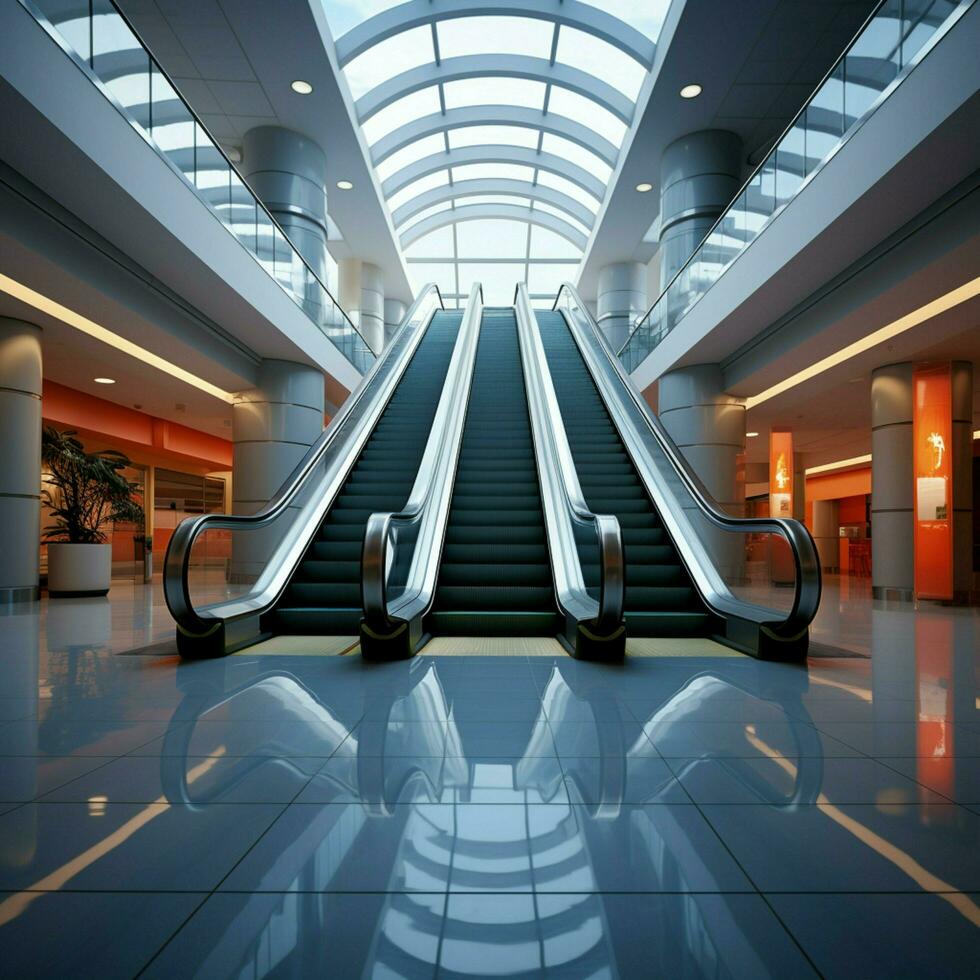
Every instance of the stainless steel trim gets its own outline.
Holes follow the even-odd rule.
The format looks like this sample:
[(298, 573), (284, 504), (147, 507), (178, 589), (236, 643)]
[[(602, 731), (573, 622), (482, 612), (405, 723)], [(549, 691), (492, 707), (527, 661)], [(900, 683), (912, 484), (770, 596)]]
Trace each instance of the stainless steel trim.
[[(577, 624), (586, 622), (595, 634), (606, 637), (621, 628), (623, 621), (625, 569), (620, 524), (614, 515), (595, 515), (588, 506), (581, 489), (544, 349), (525, 283), (519, 283), (515, 292), (515, 306), (526, 390), (547, 535), (558, 604), (565, 616)], [(592, 528), (596, 534), (600, 568), (600, 596), (597, 602), (586, 590), (575, 534), (575, 525)]]
[[(474, 283), (471, 289), (443, 389), (417, 476), (408, 500), (401, 511), (373, 513), (367, 522), (362, 557), (362, 598), (365, 626), (372, 634), (383, 637), (401, 629), (405, 624), (419, 621), (433, 600), (470, 393), (483, 312), (482, 284)], [(399, 583), (397, 596), (389, 598), (389, 582), (393, 569), (407, 566), (404, 584)], [(404, 547), (412, 547), (410, 559), (397, 553), (401, 535)]]
[[(736, 518), (726, 513), (713, 499), (637, 389), (571, 283), (562, 285), (553, 308), (559, 309), (564, 295), (568, 306), (562, 310), (578, 348), (647, 491), (658, 508), (671, 538), (706, 605), (723, 617), (731, 616), (756, 624), (776, 639), (793, 640), (804, 635), (818, 608), (821, 594), (821, 573), (815, 545), (805, 526), (798, 521), (778, 518)], [(783, 537), (790, 545), (795, 567), (795, 588), (792, 606), (788, 614), (739, 599), (729, 589), (687, 515), (688, 510), (695, 511), (717, 529), (739, 533), (771, 533)], [(651, 439), (667, 459), (672, 472), (662, 473), (645, 442)]]
[[(177, 526), (167, 548), (163, 577), (166, 603), (182, 635), (204, 639), (229, 620), (256, 615), (270, 608), (285, 587), (308, 542), (326, 514), (399, 383), (436, 309), (444, 307), (437, 285), (430, 283), (423, 287), (389, 345), (267, 505), (253, 515), (208, 514), (186, 519)], [(199, 535), (207, 529), (239, 530), (267, 527), (280, 517), (294, 501), (300, 512), (285, 531), (253, 588), (244, 596), (196, 610), (190, 595), (188, 576), (192, 548)], [(301, 502), (296, 499), (302, 490), (306, 494)], [(323, 473), (314, 474), (322, 465)]]

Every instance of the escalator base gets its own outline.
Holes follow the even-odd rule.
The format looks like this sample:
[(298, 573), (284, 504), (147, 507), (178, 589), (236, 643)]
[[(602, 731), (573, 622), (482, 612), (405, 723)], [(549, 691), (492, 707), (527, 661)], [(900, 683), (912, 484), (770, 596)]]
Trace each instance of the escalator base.
[(504, 612), (468, 611), (433, 612), (426, 620), (427, 630), (436, 636), (532, 637), (554, 637), (562, 628), (561, 618), (554, 613), (539, 611)]
[(715, 623), (714, 618), (706, 613), (694, 611), (686, 612), (634, 612), (626, 611), (625, 618), (628, 636), (643, 637), (703, 637), (711, 633)]

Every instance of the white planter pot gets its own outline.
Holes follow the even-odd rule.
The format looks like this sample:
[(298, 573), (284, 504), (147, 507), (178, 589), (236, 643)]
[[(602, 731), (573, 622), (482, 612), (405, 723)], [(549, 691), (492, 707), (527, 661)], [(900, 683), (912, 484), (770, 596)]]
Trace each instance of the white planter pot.
[(53, 543), (48, 545), (48, 592), (50, 597), (86, 597), (107, 595), (111, 581), (111, 544), (85, 544)]

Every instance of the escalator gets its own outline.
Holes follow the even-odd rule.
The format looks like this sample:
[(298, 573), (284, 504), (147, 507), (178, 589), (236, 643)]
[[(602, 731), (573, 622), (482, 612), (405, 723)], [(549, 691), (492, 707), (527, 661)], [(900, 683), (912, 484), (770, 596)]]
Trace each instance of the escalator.
[(516, 322), (514, 309), (484, 309), (484, 313), (434, 602), (426, 621), (426, 630), (434, 635), (499, 636), (553, 636), (561, 627), (556, 605)]
[[(567, 436), (585, 498), (593, 512), (614, 514), (621, 527), (625, 558), (625, 620), (629, 636), (700, 636), (713, 632), (713, 618), (701, 599), (668, 534), (656, 508), (648, 496), (561, 313), (537, 311), (536, 318)], [(599, 587), (599, 567), (582, 554), (582, 566), (587, 588), (594, 594)]]
[(404, 506), (427, 448), (447, 379), (459, 374), (459, 355), (475, 318), (461, 311), (445, 311), (436, 285), (429, 284), (422, 289), (391, 342), (269, 502), (256, 513), (245, 515), (205, 514), (183, 520), (170, 539), (164, 566), (164, 589), (167, 605), (177, 624), (177, 645), (182, 656), (191, 658), (229, 654), (275, 634), (350, 636), (357, 633), (362, 614), (362, 550), (368, 518), (380, 509), (397, 509)]
[(424, 451), (463, 315), (457, 311), (440, 311), (435, 314), (400, 383), (277, 605), (263, 620), (263, 630), (276, 634), (355, 635), (361, 619), (361, 554), (368, 517), (377, 510), (399, 510), (408, 497)]

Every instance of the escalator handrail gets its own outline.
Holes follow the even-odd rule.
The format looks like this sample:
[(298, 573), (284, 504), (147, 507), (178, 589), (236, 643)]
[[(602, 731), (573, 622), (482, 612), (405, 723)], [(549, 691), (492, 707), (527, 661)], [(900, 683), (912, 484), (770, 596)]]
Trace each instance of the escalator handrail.
[[(362, 556), (361, 592), (365, 627), (377, 635), (384, 636), (425, 613), (433, 600), (473, 376), (484, 305), (482, 286), (478, 281), (472, 285), (450, 364), (416, 479), (405, 506), (399, 512), (378, 512), (371, 514), (366, 525)], [(415, 543), (405, 587), (397, 597), (388, 601), (388, 571), (396, 564), (394, 550), (390, 546), (393, 528), (419, 523), (419, 535)]]
[[(188, 579), (191, 554), (196, 539), (206, 530), (233, 530), (256, 529), (268, 526), (284, 512), (331, 449), (349, 445), (354, 452), (365, 442), (408, 366), (434, 312), (445, 307), (438, 286), (429, 282), (421, 290), (406, 314), (398, 331), (327, 426), (266, 505), (252, 515), (206, 514), (184, 519), (176, 527), (168, 545), (164, 563), (163, 584), (166, 604), (178, 627), (189, 636), (204, 636), (213, 631), (223, 619), (263, 611), (275, 601), (291, 569), (284, 570), (276, 578), (275, 586), (254, 590), (248, 595), (196, 611), (191, 597)], [(354, 422), (353, 430), (346, 432), (345, 424), (362, 403), (378, 407)], [(415, 335), (402, 347), (397, 342), (399, 337), (416, 319)], [(390, 365), (392, 369), (376, 384), (377, 379)]]
[[(613, 515), (596, 515), (589, 507), (583, 494), (547, 360), (525, 284), (520, 282), (515, 291), (515, 307), (531, 424), (557, 597), (562, 610), (580, 622), (588, 622), (597, 634), (607, 636), (619, 629), (623, 621), (625, 593), (625, 565), (621, 531), (618, 519)], [(587, 593), (572, 527), (576, 523), (594, 528), (599, 554), (600, 592), (598, 602)]]
[[(621, 385), (704, 518), (719, 529), (744, 533), (771, 533), (783, 537), (791, 549), (795, 567), (794, 597), (790, 612), (781, 620), (772, 620), (772, 610), (738, 599), (727, 589), (723, 592), (705, 586), (698, 569), (689, 568), (696, 585), (709, 606), (724, 614), (732, 614), (761, 625), (781, 639), (793, 639), (803, 634), (815, 616), (819, 605), (822, 585), (819, 559), (813, 539), (803, 523), (792, 519), (768, 517), (735, 517), (727, 513), (718, 505), (634, 385), (628, 373), (611, 347), (572, 284), (563, 283), (552, 307), (557, 312), (564, 292), (578, 310), (591, 332), (597, 347), (601, 350)], [(614, 398), (603, 398), (620, 434), (632, 424)], [(633, 461), (648, 489), (652, 483), (647, 474), (652, 468), (648, 460), (634, 457)], [(579, 345), (584, 360), (601, 392), (600, 379), (590, 363), (588, 345)], [(575, 318), (570, 316), (566, 318), (575, 336)], [(623, 440), (629, 452), (630, 440)]]

